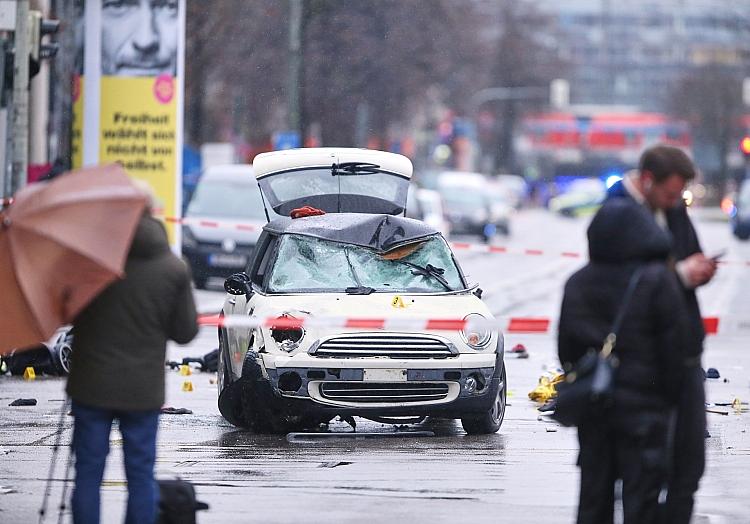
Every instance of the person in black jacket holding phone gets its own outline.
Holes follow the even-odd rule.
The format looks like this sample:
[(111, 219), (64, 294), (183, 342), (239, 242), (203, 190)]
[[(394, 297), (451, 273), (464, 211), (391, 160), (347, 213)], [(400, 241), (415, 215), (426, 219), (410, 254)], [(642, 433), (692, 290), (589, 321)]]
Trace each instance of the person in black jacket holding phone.
[(683, 351), (687, 337), (687, 312), (682, 291), (668, 260), (671, 246), (669, 234), (658, 226), (652, 215), (640, 206), (633, 206), (622, 200), (614, 199), (605, 203), (593, 220), (588, 230), (590, 262), (566, 282), (559, 324), (558, 343), (559, 358), (567, 371), (589, 351), (600, 349), (622, 305), (631, 276), (640, 269), (641, 275), (625, 310), (614, 353), (619, 361), (615, 376), (613, 405), (600, 417), (587, 420), (578, 427), (581, 476), (578, 523), (604, 524), (613, 522), (615, 490), (615, 482), (622, 479), (622, 495), (625, 524), (644, 524), (659, 522), (659, 494), (666, 484), (668, 471), (667, 434), (669, 415), (676, 405), (683, 379)]
[(688, 336), (683, 349), (683, 365), (685, 373), (685, 383), (680, 395), (676, 423), (672, 470), (667, 499), (667, 521), (676, 524), (689, 524), (693, 509), (693, 499), (705, 467), (705, 445), (706, 425), (704, 380), (701, 363), (705, 333), (695, 289), (711, 281), (717, 269), (717, 258), (709, 258), (704, 255), (682, 198), (686, 184), (696, 177), (695, 167), (689, 157), (680, 148), (664, 145), (657, 145), (646, 150), (641, 157), (638, 170), (629, 173), (608, 191), (607, 201), (616, 200), (631, 206), (644, 209), (652, 215), (662, 229), (669, 233), (672, 241), (671, 255), (688, 311)]

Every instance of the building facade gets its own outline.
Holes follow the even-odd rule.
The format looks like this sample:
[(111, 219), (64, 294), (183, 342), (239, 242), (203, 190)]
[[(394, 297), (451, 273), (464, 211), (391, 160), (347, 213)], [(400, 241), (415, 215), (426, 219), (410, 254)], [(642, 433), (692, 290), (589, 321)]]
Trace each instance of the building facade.
[(562, 57), (571, 64), (571, 102), (575, 104), (615, 104), (636, 106), (643, 110), (664, 110), (670, 91), (678, 80), (691, 69), (710, 64), (722, 65), (742, 76), (750, 76), (750, 0), (630, 0), (626, 2), (611, 0), (538, 0), (534, 3), (538, 9), (555, 20), (563, 36), (558, 44)]

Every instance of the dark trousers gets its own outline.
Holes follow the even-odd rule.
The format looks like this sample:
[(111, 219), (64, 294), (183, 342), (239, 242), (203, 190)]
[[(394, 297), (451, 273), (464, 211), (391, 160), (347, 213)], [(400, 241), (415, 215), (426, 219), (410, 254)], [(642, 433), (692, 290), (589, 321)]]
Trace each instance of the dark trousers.
[(705, 434), (706, 430), (705, 397), (703, 373), (700, 367), (692, 367), (687, 369), (679, 401), (675, 431), (673, 461), (667, 497), (667, 521), (671, 524), (689, 524), (692, 514), (694, 502), (693, 498), (705, 468)]
[(624, 515), (624, 524), (649, 524), (659, 522), (659, 495), (667, 480), (666, 434), (667, 426), (667, 415), (660, 412), (646, 413), (615, 413), (606, 420), (587, 423), (579, 427), (578, 432), (580, 448), (579, 461), (581, 472), (580, 493), (577, 524), (612, 524), (614, 515), (615, 482), (622, 479), (622, 499)]
[(119, 419), (119, 428), (123, 438), (124, 463), (128, 485), (128, 499), (125, 524), (148, 524), (154, 522), (157, 516), (158, 488), (153, 476), (156, 448), (156, 439), (159, 410), (127, 412), (107, 410), (83, 405), (73, 400), (74, 427), (73, 446), (75, 457), (75, 485), (72, 498), (73, 520), (75, 524), (91, 524), (100, 522), (100, 487), (109, 450), (109, 440), (112, 421)]

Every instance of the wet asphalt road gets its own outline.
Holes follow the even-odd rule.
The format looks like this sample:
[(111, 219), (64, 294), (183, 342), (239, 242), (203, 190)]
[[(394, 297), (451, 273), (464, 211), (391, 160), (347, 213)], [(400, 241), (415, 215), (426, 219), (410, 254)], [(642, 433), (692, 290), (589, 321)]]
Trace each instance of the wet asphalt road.
[[(527, 395), (543, 371), (556, 365), (553, 335), (507, 335), (506, 348), (525, 343), (531, 358), (522, 360), (506, 357), (510, 401), (501, 431), (491, 436), (467, 436), (456, 421), (432, 421), (400, 428), (357, 419), (357, 430), (379, 433), (377, 438), (357, 437), (295, 440), (282, 436), (257, 436), (230, 426), (217, 412), (214, 375), (196, 373), (188, 378), (169, 371), (167, 378), (167, 405), (192, 409), (193, 415), (163, 415), (160, 428), (157, 469), (158, 477), (178, 475), (196, 483), (199, 497), (212, 507), (198, 517), (201, 523), (248, 522), (446, 522), (573, 523), (578, 485), (575, 431), (542, 420)], [(14, 377), (0, 377), (0, 496), (0, 523), (33, 522), (41, 502), (55, 438), (59, 432), (65, 445), (70, 442), (72, 418), (66, 416), (61, 432), (58, 425), (65, 381), (46, 377), (29, 383)], [(466, 274), (485, 289), (485, 300), (497, 315), (556, 316), (563, 281), (584, 261), (557, 256), (491, 255), (456, 252)], [(699, 492), (694, 522), (749, 522), (750, 415), (721, 407), (728, 415), (709, 414), (708, 469)], [(733, 241), (724, 223), (702, 220), (698, 228), (707, 253), (728, 247), (727, 263), (713, 284), (700, 292), (705, 315), (749, 317), (750, 268), (739, 262), (750, 259), (750, 245)], [(733, 333), (709, 338), (704, 365), (719, 368), (723, 379), (706, 382), (710, 402), (750, 398), (750, 358), (747, 334)], [(543, 249), (548, 252), (584, 251), (586, 219), (562, 219), (537, 211), (527, 211), (515, 218), (513, 237), (497, 241), (505, 246)], [(121, 522), (126, 494), (119, 433), (114, 431), (102, 495), (102, 522)], [(170, 357), (199, 356), (216, 346), (214, 329), (206, 328), (189, 347), (170, 347)], [(63, 485), (65, 456), (63, 452), (53, 479), (49, 511), (56, 513)], [(220, 306), (223, 295), (218, 290), (197, 292), (198, 303), (207, 312)], [(6, 407), (14, 398), (37, 398), (36, 407)], [(346, 423), (334, 422), (329, 429), (338, 433), (352, 431)], [(414, 430), (434, 432), (432, 437), (408, 436)], [(195, 386), (192, 392), (181, 391), (186, 378)]]

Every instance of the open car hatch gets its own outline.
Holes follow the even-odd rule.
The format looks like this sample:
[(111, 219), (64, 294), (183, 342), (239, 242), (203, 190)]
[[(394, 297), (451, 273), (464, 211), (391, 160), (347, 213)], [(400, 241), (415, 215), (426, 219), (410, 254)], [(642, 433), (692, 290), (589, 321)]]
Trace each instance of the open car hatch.
[(320, 209), (328, 213), (357, 213), (397, 215), (403, 213), (406, 206), (407, 192), (413, 169), (410, 160), (402, 155), (374, 150), (351, 148), (303, 148), (265, 153), (256, 156), (253, 162), (254, 171), (266, 205), (282, 216), (289, 216), (293, 209), (309, 206)]

